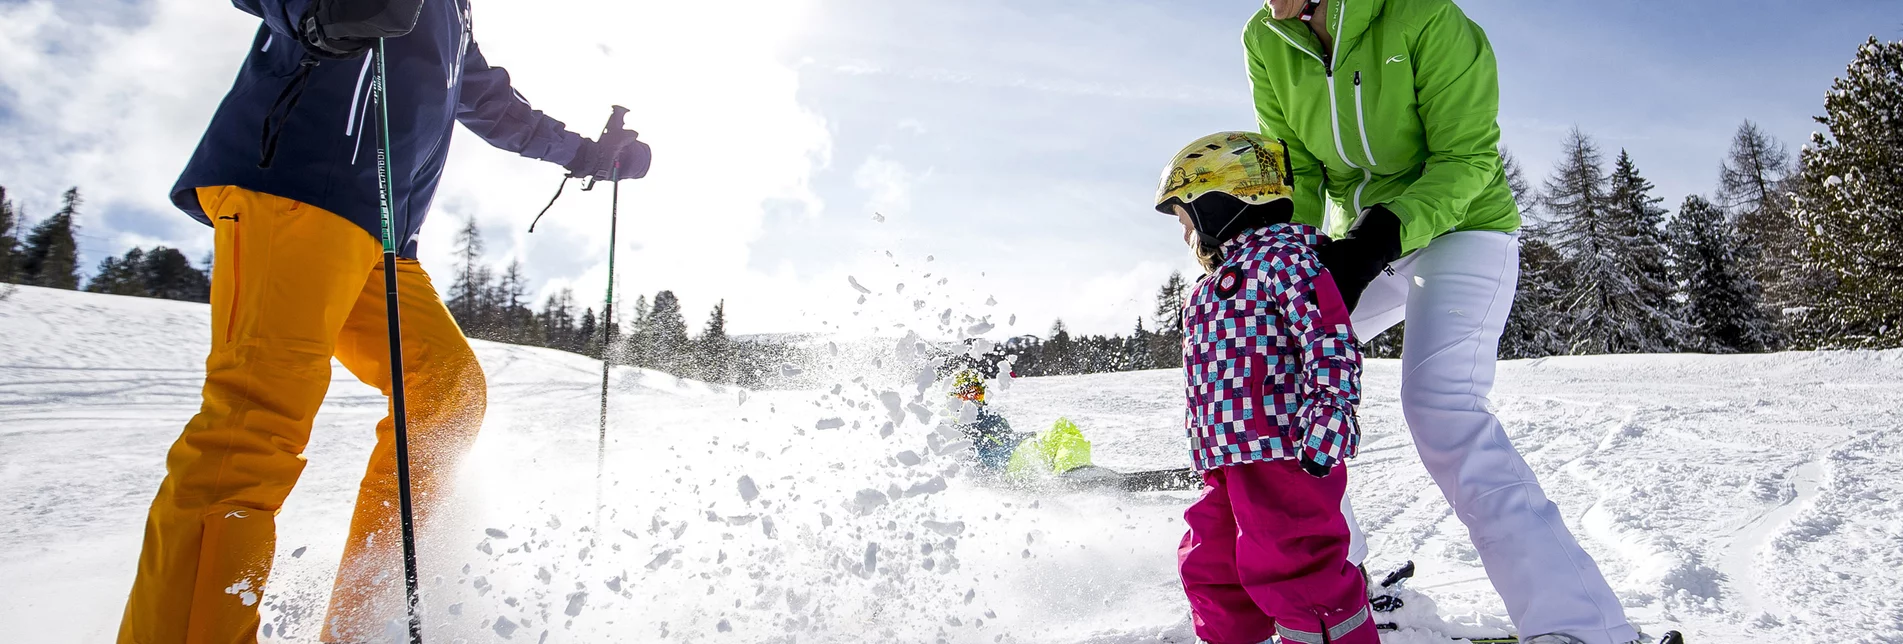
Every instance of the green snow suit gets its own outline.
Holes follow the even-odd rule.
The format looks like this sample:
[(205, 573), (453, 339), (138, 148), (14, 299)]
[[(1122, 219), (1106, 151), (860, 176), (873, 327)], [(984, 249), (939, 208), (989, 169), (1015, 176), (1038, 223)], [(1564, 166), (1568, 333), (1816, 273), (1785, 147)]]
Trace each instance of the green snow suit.
[[(1295, 221), (1316, 226), (1337, 236), (1362, 208), (1383, 203), (1401, 220), (1401, 252), (1410, 254), (1446, 232), (1474, 230), (1512, 232), (1520, 227), (1520, 212), (1506, 183), (1499, 151), (1497, 63), (1485, 33), (1449, 0), (1329, 0), (1326, 18), (1334, 43), (1329, 51), (1300, 19), (1274, 20), (1265, 6), (1252, 18), (1243, 36), (1261, 132), (1286, 141), (1295, 180)], [(1325, 200), (1349, 213), (1327, 222)]]

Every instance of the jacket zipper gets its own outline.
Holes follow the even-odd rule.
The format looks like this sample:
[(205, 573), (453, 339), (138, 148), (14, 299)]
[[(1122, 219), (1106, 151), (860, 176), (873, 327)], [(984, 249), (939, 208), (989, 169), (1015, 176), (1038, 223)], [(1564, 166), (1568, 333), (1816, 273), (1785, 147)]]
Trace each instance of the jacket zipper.
[(1372, 152), (1365, 126), (1365, 115), (1363, 107), (1362, 76), (1361, 71), (1355, 71), (1353, 79), (1357, 124), (1363, 149), (1370, 166), (1379, 166)]
[[(1351, 204), (1356, 217), (1361, 212), (1360, 199), (1363, 189), (1371, 182), (1372, 174), (1368, 169), (1357, 164), (1348, 156), (1342, 143), (1337, 91), (1333, 79), (1333, 60), (1338, 53), (1342, 21), (1339, 16), (1344, 15), (1345, 0), (1336, 3), (1334, 46), (1320, 54), (1314, 53), (1297, 43), (1272, 24), (1270, 19), (1265, 19), (1265, 24), (1290, 44), (1323, 64), (1331, 111), (1329, 118), (1334, 142), (1338, 155), (1349, 168), (1362, 170), (1364, 177), (1353, 193)], [(1359, 106), (1359, 72), (1356, 72), (1356, 83), (1357, 103)], [(1365, 133), (1362, 144), (1366, 145)]]

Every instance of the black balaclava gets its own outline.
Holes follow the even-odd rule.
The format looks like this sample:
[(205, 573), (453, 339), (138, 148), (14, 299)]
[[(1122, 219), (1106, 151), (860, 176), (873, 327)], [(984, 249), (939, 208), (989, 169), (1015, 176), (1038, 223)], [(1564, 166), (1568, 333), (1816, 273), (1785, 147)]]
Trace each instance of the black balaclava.
[(1292, 216), (1292, 200), (1280, 199), (1268, 204), (1251, 205), (1230, 195), (1218, 192), (1210, 192), (1196, 199), (1185, 208), (1198, 234), (1200, 244), (1209, 250), (1219, 249), (1223, 243), (1248, 230), (1291, 221)]

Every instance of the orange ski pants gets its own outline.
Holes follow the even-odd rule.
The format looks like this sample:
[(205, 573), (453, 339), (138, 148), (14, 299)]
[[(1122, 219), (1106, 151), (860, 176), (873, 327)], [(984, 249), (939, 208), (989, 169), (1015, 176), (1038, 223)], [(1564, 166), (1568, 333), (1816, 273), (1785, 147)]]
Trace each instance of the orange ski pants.
[[(230, 186), (197, 189), (202, 207), (215, 223), (216, 243), (212, 285), (212, 341), (201, 407), (167, 454), (167, 474), (150, 508), (135, 580), (118, 635), (119, 644), (248, 644), (258, 641), (260, 604), (275, 550), (275, 516), (300, 475), (314, 416), (327, 394), (333, 356), (363, 382), (390, 394), (390, 373), (384, 277), (380, 242), (345, 218), (308, 204)], [(473, 443), (486, 408), (486, 384), (477, 359), (422, 268), (414, 260), (398, 260), (398, 277), (413, 490), (420, 524), (427, 525), (431, 503), (444, 495), (456, 461)], [(403, 600), (393, 419), (387, 416), (376, 427), (377, 442), (361, 484), (322, 639), (327, 642), (366, 641), (381, 633), (384, 621), (402, 616)]]

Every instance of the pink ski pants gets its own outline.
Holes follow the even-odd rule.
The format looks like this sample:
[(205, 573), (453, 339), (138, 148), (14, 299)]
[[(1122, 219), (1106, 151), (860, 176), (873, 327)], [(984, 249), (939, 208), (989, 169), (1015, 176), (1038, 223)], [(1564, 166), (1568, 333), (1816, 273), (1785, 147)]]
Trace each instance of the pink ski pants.
[(1348, 473), (1338, 466), (1324, 479), (1306, 474), (1296, 462), (1283, 460), (1227, 466), (1204, 472), (1204, 495), (1184, 513), (1189, 529), (1178, 548), (1179, 571), (1190, 603), (1196, 636), (1212, 644), (1258, 644), (1277, 634), (1288, 644), (1379, 644), (1377, 630), (1369, 611), (1365, 582), (1357, 567), (1348, 561), (1349, 530), (1340, 508)]

